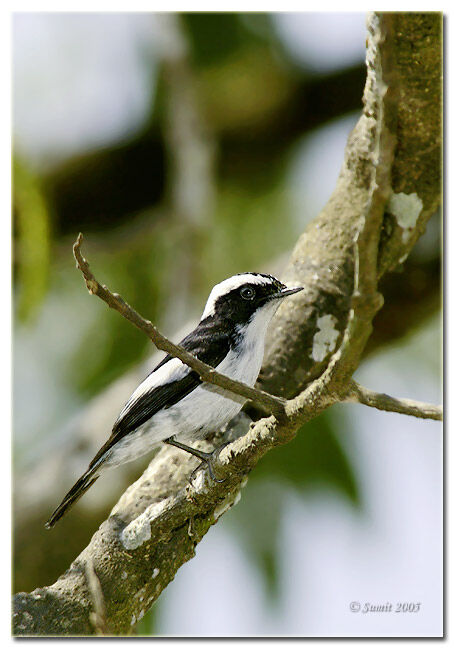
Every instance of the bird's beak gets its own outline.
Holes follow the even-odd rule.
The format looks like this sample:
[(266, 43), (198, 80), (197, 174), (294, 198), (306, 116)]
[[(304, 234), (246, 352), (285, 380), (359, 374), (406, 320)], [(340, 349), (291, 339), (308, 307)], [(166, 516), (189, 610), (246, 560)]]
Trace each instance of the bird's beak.
[(283, 290), (275, 295), (274, 295), (273, 299), (280, 299), (297, 293), (305, 289), (302, 287), (296, 287), (294, 288), (288, 288)]

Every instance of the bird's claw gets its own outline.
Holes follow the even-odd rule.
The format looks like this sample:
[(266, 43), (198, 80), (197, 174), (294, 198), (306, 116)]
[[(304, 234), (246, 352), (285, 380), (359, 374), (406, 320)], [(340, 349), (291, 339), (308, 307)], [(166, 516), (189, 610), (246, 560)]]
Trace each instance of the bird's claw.
[(197, 472), (205, 466), (207, 466), (210, 478), (217, 483), (222, 483), (226, 481), (226, 478), (222, 479), (218, 479), (215, 475), (213, 464), (213, 458), (217, 458), (220, 453), (230, 442), (225, 442), (218, 448), (214, 450), (205, 457), (203, 458), (201, 462), (192, 472), (189, 479), (189, 481), (191, 484)]
[(192, 472), (189, 478), (189, 482), (192, 483), (197, 473), (203, 468), (207, 465), (210, 478), (217, 483), (223, 483), (226, 479), (219, 479), (215, 476), (212, 464), (210, 460), (203, 460)]

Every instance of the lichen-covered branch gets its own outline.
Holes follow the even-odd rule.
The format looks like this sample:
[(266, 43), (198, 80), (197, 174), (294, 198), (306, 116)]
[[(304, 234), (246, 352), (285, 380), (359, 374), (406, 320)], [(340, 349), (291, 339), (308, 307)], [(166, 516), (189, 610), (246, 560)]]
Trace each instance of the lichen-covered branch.
[(425, 419), (429, 419), (443, 421), (443, 412), (442, 407), (427, 403), (420, 402), (409, 399), (396, 398), (383, 393), (377, 393), (361, 385), (354, 381), (351, 381), (351, 386), (345, 401), (355, 402), (363, 404), (380, 410), (399, 413)]
[[(374, 99), (369, 91), (374, 77), (368, 73), (363, 113), (348, 140), (342, 169), (336, 187), (326, 206), (300, 237), (282, 277), (283, 281), (305, 286), (304, 296), (296, 302), (284, 304), (276, 315), (259, 381), (260, 387), (270, 393), (292, 397), (324, 371), (332, 354), (341, 343), (341, 333), (345, 328), (350, 306), (349, 300), (352, 289), (352, 244), (367, 203), (372, 170), (370, 160), (373, 130), (375, 124)], [(397, 106), (394, 114), (396, 139), (391, 175), (391, 194), (381, 227), (379, 249), (379, 277), (405, 261), (416, 240), (424, 232), (428, 219), (438, 210), (441, 199), (441, 162), (442, 14), (428, 13), (390, 13), (381, 15), (380, 19), (388, 31), (386, 54), (392, 56), (392, 86)], [(367, 62), (373, 55), (372, 39), (368, 33)]]
[[(363, 113), (349, 140), (340, 179), (327, 206), (303, 234), (294, 251), (284, 279), (305, 286), (304, 298), (296, 304), (283, 304), (275, 321), (260, 384), (268, 391), (292, 399), (285, 403), (285, 417), (270, 416), (248, 426), (249, 420), (243, 413), (233, 427), (234, 440), (219, 453), (217, 470), (226, 480), (221, 484), (210, 482), (202, 470), (191, 486), (186, 482), (195, 461), (172, 447), (161, 450), (138, 481), (128, 488), (90, 543), (56, 584), (15, 596), (14, 632), (23, 635), (82, 635), (96, 632), (90, 617), (94, 607), (86, 576), (87, 561), (91, 561), (101, 588), (105, 607), (105, 622), (113, 634), (127, 634), (174, 577), (181, 565), (194, 556), (196, 545), (221, 515), (238, 501), (249, 472), (267, 451), (291, 440), (304, 423), (350, 393), (352, 375), (358, 365), (372, 327), (373, 318), (382, 301), (376, 289), (382, 266), (388, 268), (410, 249), (423, 229), (431, 208), (420, 210), (410, 236), (398, 229), (399, 245), (393, 241), (388, 254), (383, 218), (394, 189), (394, 161), (413, 136), (410, 126), (399, 122), (403, 102), (412, 102), (412, 96), (402, 93), (406, 66), (397, 65), (401, 50), (419, 55), (422, 46), (427, 48), (424, 32), (429, 30), (433, 42), (427, 56), (432, 62), (431, 72), (438, 80), (442, 70), (430, 50), (440, 46), (439, 17), (435, 14), (372, 14), (368, 20), (367, 78)], [(430, 175), (434, 194), (440, 191), (436, 176)], [(427, 159), (422, 154), (416, 160), (422, 170)]]

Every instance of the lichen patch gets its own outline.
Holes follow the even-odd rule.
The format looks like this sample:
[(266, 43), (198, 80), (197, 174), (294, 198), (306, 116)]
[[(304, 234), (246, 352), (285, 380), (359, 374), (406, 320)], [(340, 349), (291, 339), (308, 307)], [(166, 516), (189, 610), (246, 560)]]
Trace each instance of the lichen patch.
[(151, 538), (151, 524), (164, 510), (168, 506), (170, 501), (173, 498), (168, 498), (158, 503), (150, 505), (144, 512), (126, 526), (120, 536), (121, 542), (126, 549), (135, 549)]
[(239, 489), (234, 495), (230, 494), (223, 500), (221, 502), (214, 510), (213, 515), (214, 521), (216, 521), (228, 510), (239, 502), (241, 498), (241, 493)]
[(402, 192), (400, 193), (392, 193), (387, 206), (387, 211), (395, 216), (397, 223), (402, 229), (402, 239), (403, 243), (407, 243), (413, 230), (416, 225), (419, 216), (423, 208), (423, 203), (416, 193), (406, 194)]
[(336, 342), (339, 335), (339, 331), (335, 327), (337, 323), (337, 318), (330, 314), (321, 316), (317, 320), (317, 324), (318, 330), (315, 334), (313, 339), (312, 358), (317, 362), (323, 361), (330, 352), (334, 351)]

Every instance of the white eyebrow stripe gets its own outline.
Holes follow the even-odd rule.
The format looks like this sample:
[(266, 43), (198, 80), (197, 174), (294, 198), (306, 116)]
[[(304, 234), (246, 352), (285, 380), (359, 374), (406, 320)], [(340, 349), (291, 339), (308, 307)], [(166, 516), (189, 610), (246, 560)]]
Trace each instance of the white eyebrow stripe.
[(235, 289), (247, 283), (264, 284), (269, 284), (273, 283), (273, 279), (269, 277), (261, 275), (257, 275), (250, 273), (245, 273), (233, 276), (225, 280), (214, 286), (209, 296), (201, 318), (202, 320), (209, 316), (214, 314), (215, 310), (215, 305), (218, 298)]

